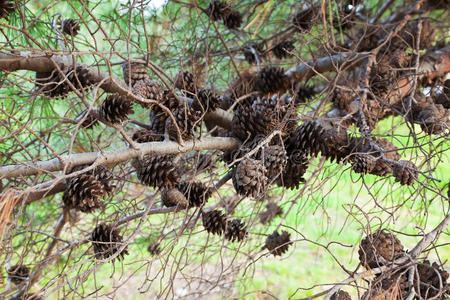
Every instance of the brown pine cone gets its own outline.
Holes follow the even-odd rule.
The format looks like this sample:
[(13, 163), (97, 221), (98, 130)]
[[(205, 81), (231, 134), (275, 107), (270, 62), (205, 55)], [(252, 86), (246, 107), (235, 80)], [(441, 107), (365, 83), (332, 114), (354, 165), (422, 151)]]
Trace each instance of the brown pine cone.
[(360, 247), (358, 252), (360, 261), (363, 266), (368, 269), (376, 268), (387, 264), (391, 262), (404, 255), (403, 245), (401, 243), (395, 235), (386, 230), (379, 230), (374, 233), (369, 235), (361, 241)]
[(351, 158), (352, 168), (355, 172), (359, 173), (366, 174), (370, 173), (374, 168), (376, 164), (376, 159), (374, 156), (366, 154), (356, 154)]
[(331, 100), (336, 108), (337, 108), (343, 111), (350, 111), (349, 106), (350, 104), (356, 97), (352, 91), (349, 91), (338, 88), (337, 88), (333, 91), (333, 95)]
[[(423, 263), (419, 263), (417, 267), (419, 282), (415, 283), (414, 286), (416, 290), (416, 293), (420, 295), (424, 299), (435, 297), (440, 292), (444, 292), (438, 299), (447, 299), (450, 295), (450, 286), (447, 282), (449, 276), (448, 272), (435, 262), (434, 261), (432, 265), (428, 260), (424, 260)], [(420, 286), (420, 290), (418, 290), (417, 286)]]
[(206, 203), (211, 195), (211, 190), (204, 184), (200, 182), (195, 182), (189, 183), (185, 182), (177, 185), (178, 190), (188, 199), (189, 207), (200, 207)]
[(146, 79), (150, 79), (147, 73), (146, 66), (140, 63), (130, 63), (126, 61), (122, 64), (123, 76), (124, 80), (127, 85), (131, 85), (132, 88), (137, 82), (138, 81)]
[(73, 208), (83, 212), (89, 213), (96, 209), (104, 207), (104, 204), (99, 200), (106, 195), (106, 191), (101, 181), (97, 179), (94, 175), (86, 174), (81, 174), (81, 175), (70, 179), (67, 185), (63, 195), (63, 202), (66, 207)]
[(191, 72), (184, 70), (185, 71), (181, 71), (175, 76), (174, 83), (175, 88), (177, 88), (181, 90), (189, 92), (191, 94), (195, 94), (197, 90), (197, 86), (196, 85), (194, 76)]
[(315, 20), (314, 20), (318, 14), (318, 7), (316, 6), (311, 6), (307, 8), (299, 11), (294, 15), (292, 22), (297, 29), (301, 31), (306, 31), (312, 28), (315, 24)]
[(260, 221), (263, 225), (268, 224), (277, 216), (282, 216), (283, 212), (282, 208), (280, 206), (273, 202), (271, 202), (266, 205), (266, 210), (262, 212), (259, 213), (259, 215)]
[(404, 160), (400, 160), (398, 163), (393, 166), (393, 174), (395, 178), (396, 181), (401, 183), (403, 185), (412, 185), (414, 182), (418, 177), (418, 171), (415, 165), (410, 161)]
[(144, 184), (154, 187), (164, 187), (168, 188), (173, 187), (178, 183), (179, 177), (178, 171), (174, 161), (174, 155), (161, 155), (149, 154), (141, 158), (132, 160), (132, 164), (136, 169), (138, 179)]
[(242, 223), (240, 219), (235, 219), (227, 222), (225, 232), (225, 239), (229, 240), (232, 242), (238, 241), (239, 242), (246, 238), (246, 237), (248, 233), (246, 229), (246, 227), (244, 223)]
[(441, 133), (450, 127), (450, 123), (449, 119), (450, 115), (449, 111), (442, 106), (444, 105), (438, 104), (431, 104), (422, 108), (418, 115), (416, 122), (420, 124), (423, 131), (424, 131), (428, 134), (439, 134)]
[(19, 284), (28, 279), (28, 278), (30, 274), (30, 269), (26, 266), (19, 264), (18, 264), (11, 267), (7, 270), (9, 280), (13, 283), (18, 285)]
[(185, 208), (189, 206), (189, 202), (180, 190), (176, 188), (171, 188), (169, 189), (164, 189), (161, 193), (161, 200), (164, 206), (169, 207), (177, 206), (183, 208)]
[[(153, 100), (159, 102), (163, 101), (164, 97), (164, 93), (162, 87), (160, 83), (156, 81), (152, 81), (148, 78), (144, 78), (144, 79), (136, 81), (136, 82), (133, 87), (133, 93), (143, 98)], [(145, 108), (149, 108), (153, 106), (154, 105), (150, 103), (146, 104), (141, 102), (138, 102), (141, 106)]]
[(9, 14), (13, 13), (15, 10), (15, 5), (13, 0), (1, 0), (0, 3), (0, 19), (4, 17), (7, 21), (9, 18)]
[(281, 59), (292, 56), (292, 52), (295, 48), (294, 43), (296, 41), (290, 40), (285, 40), (287, 41), (283, 41), (277, 44), (272, 50), (274, 54), (277, 58)]
[(267, 171), (267, 176), (269, 180), (273, 179), (283, 173), (283, 172), (286, 167), (288, 158), (287, 157), (287, 153), (283, 146), (273, 145), (272, 145), (262, 147), (261, 148), (256, 157), (257, 159), (262, 161)]
[(236, 168), (233, 171), (232, 181), (235, 189), (239, 195), (256, 197), (262, 193), (265, 189), (267, 183), (266, 170), (264, 166), (260, 161), (248, 158), (244, 158), (244, 159), (240, 161)]
[(203, 226), (205, 227), (206, 231), (212, 234), (215, 234), (220, 235), (224, 233), (226, 226), (226, 219), (223, 213), (218, 210), (211, 210), (213, 211), (206, 212), (202, 212), (202, 218)]
[[(106, 259), (116, 254), (120, 250), (123, 245), (123, 238), (120, 234), (120, 229), (112, 227), (111, 225), (107, 225), (103, 223), (97, 226), (92, 233), (90, 239), (92, 243), (94, 248), (94, 252), (97, 259)], [(121, 250), (117, 257), (120, 261), (128, 253), (127, 246), (122, 250)]]
[[(93, 129), (96, 125), (100, 124), (98, 122), (98, 120), (96, 116), (92, 109), (91, 111), (90, 109), (89, 113), (87, 108), (86, 110), (84, 110), (77, 116), (75, 120), (79, 122), (81, 120), (84, 118), (85, 118), (83, 122), (81, 123), (81, 127), (85, 128), (86, 129)], [(87, 117), (86, 115), (87, 113)]]
[(291, 234), (286, 231), (282, 231), (282, 232), (281, 236), (277, 231), (274, 231), (271, 235), (267, 236), (264, 248), (268, 249), (273, 256), (280, 256), (284, 254), (292, 243), (290, 240), (290, 235)]
[(287, 146), (287, 151), (288, 161), (284, 171), (277, 181), (277, 185), (285, 187), (289, 189), (298, 189), (300, 182), (304, 181), (303, 175), (304, 175), (308, 167), (308, 160), (305, 153), (301, 150), (297, 150), (288, 143)]
[(331, 294), (330, 300), (351, 300), (351, 297), (346, 291), (340, 290), (332, 295)]
[[(173, 116), (180, 131), (181, 137), (185, 140), (194, 138), (196, 130), (201, 126), (201, 122), (202, 112), (193, 110), (190, 106), (181, 106), (173, 112)], [(177, 140), (178, 135), (178, 131), (171, 117), (166, 118), (166, 130), (170, 137)]]
[(255, 80), (255, 84), (254, 88), (255, 90), (266, 94), (279, 92), (288, 89), (290, 85), (290, 81), (288, 77), (284, 74), (284, 70), (281, 68), (270, 66), (261, 69), (257, 74)]
[(159, 243), (155, 242), (151, 243), (150, 243), (147, 249), (149, 253), (153, 256), (157, 256), (161, 254), (162, 250)]
[(241, 26), (242, 22), (242, 15), (237, 10), (231, 9), (227, 15), (226, 13), (223, 17), (223, 22), (225, 26), (229, 29), (237, 29)]
[(77, 35), (79, 30), (80, 30), (80, 21), (78, 20), (70, 19), (67, 19), (63, 20), (61, 25), (62, 31), (65, 34), (73, 36)]
[(164, 136), (155, 132), (156, 131), (145, 129), (140, 129), (136, 131), (135, 131), (132, 137), (132, 140), (139, 143), (155, 142), (162, 141), (164, 140)]
[(192, 105), (192, 108), (197, 111), (203, 112), (207, 112), (216, 110), (220, 105), (220, 100), (219, 98), (212, 90), (208, 89), (200, 89), (197, 93), (196, 97)]
[(299, 84), (295, 89), (293, 96), (294, 103), (297, 107), (300, 104), (308, 102), (312, 97), (316, 94), (315, 89), (313, 86), (309, 86), (301, 84)]
[(127, 98), (118, 94), (114, 94), (112, 95), (108, 95), (101, 105), (99, 111), (101, 117), (105, 120), (110, 123), (120, 123), (123, 121), (128, 119), (128, 114), (134, 113), (133, 106), (133, 102)]

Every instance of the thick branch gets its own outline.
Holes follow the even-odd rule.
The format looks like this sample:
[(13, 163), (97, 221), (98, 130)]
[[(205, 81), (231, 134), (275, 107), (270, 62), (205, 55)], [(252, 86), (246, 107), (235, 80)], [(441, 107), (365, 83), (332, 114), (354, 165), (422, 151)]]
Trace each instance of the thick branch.
[(99, 152), (94, 152), (66, 155), (61, 155), (61, 160), (57, 158), (45, 161), (41, 161), (27, 164), (17, 165), (11, 165), (0, 167), (0, 178), (5, 178), (34, 175), (43, 172), (51, 172), (61, 170), (67, 165), (73, 166), (96, 163), (99, 165), (106, 164), (115, 164), (126, 161), (136, 157), (151, 153), (160, 154), (176, 154), (190, 151), (213, 150), (233, 150), (239, 146), (239, 142), (237, 139), (224, 137), (212, 137), (199, 140), (186, 141), (184, 145), (173, 142), (154, 142), (139, 144), (136, 145), (136, 149), (126, 147), (118, 150)]

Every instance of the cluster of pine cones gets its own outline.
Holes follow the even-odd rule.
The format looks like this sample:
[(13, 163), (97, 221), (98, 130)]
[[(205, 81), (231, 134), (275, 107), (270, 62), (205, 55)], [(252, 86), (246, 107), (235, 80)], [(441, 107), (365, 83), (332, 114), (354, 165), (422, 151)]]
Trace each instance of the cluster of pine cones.
[[(383, 296), (389, 298), (389, 295), (401, 295), (400, 298), (406, 299), (410, 292), (410, 288), (414, 289), (415, 293), (424, 299), (435, 297), (438, 299), (446, 299), (450, 293), (450, 285), (447, 281), (450, 275), (439, 265), (435, 261), (432, 265), (427, 259), (416, 263), (412, 268), (415, 268), (412, 287), (409, 286), (408, 277), (410, 266), (399, 266), (395, 270), (378, 274), (372, 281), (370, 289), (364, 294), (363, 299), (372, 299)], [(394, 234), (387, 230), (379, 230), (364, 238), (360, 243), (360, 247), (358, 252), (361, 265), (367, 269), (371, 269), (389, 265), (394, 261), (407, 255), (402, 244)]]

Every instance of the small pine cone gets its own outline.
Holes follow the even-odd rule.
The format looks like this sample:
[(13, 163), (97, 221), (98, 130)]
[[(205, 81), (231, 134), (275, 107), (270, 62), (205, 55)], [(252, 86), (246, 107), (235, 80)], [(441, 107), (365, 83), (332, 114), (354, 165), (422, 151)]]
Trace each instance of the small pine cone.
[(419, 279), (419, 283), (414, 285), (417, 295), (419, 292), (416, 287), (420, 286), (420, 296), (426, 299), (434, 297), (440, 292), (444, 292), (441, 297), (436, 299), (449, 299), (446, 297), (450, 296), (450, 287), (447, 282), (449, 275), (447, 271), (440, 266), (435, 261), (431, 266), (429, 260), (424, 260), (423, 263), (419, 263), (417, 266), (417, 270)]
[(155, 242), (151, 242), (153, 243), (150, 243), (147, 249), (149, 253), (153, 256), (157, 256), (161, 254), (162, 250), (159, 243)]
[(164, 140), (164, 136), (155, 132), (156, 131), (145, 129), (142, 129), (135, 131), (132, 137), (132, 140), (139, 143), (155, 142), (162, 141)]
[(78, 20), (70, 19), (66, 19), (62, 21), (62, 23), (61, 27), (63, 33), (68, 35), (75, 36), (77, 35), (79, 30), (80, 30), (80, 21)]
[(206, 231), (212, 234), (215, 234), (220, 235), (224, 233), (226, 226), (226, 219), (223, 213), (218, 210), (211, 210), (213, 211), (206, 212), (202, 212), (202, 218), (203, 226), (205, 227)]
[(276, 177), (281, 174), (284, 170), (287, 164), (287, 153), (283, 146), (271, 145), (266, 147), (262, 147), (257, 158), (263, 162), (265, 167), (267, 171), (267, 175), (268, 179), (272, 179)]
[(138, 179), (144, 184), (154, 187), (166, 187), (168, 188), (173, 187), (177, 184), (179, 177), (177, 167), (174, 161), (174, 155), (147, 155), (140, 159), (133, 159), (132, 164), (136, 169)]
[(295, 49), (294, 42), (296, 41), (290, 40), (285, 40), (287, 41), (283, 41), (276, 45), (272, 50), (274, 54), (277, 58), (281, 59), (292, 56), (292, 54), (291, 52)]
[(30, 274), (30, 269), (27, 267), (23, 265), (18, 264), (11, 267), (7, 270), (8, 276), (12, 283), (16, 284), (20, 284), (28, 278)]
[(151, 130), (158, 134), (162, 136), (164, 136), (165, 130), (165, 123), (166, 119), (162, 120), (158, 119), (160, 118), (155, 117), (155, 114), (153, 110), (150, 113), (150, 124)]
[(271, 235), (267, 236), (264, 248), (267, 248), (270, 252), (272, 254), (275, 256), (280, 256), (286, 252), (292, 243), (290, 240), (290, 235), (291, 234), (286, 231), (282, 231), (282, 232), (281, 236), (277, 231), (274, 231)]
[(297, 12), (294, 16), (292, 22), (297, 29), (301, 31), (306, 31), (310, 29), (315, 25), (313, 21), (314, 21), (314, 19), (318, 14), (317, 15), (318, 8), (315, 6), (311, 6), (307, 8)]
[(267, 183), (266, 170), (264, 166), (260, 161), (248, 158), (243, 158), (234, 170), (232, 178), (233, 184), (235, 189), (239, 195), (256, 197), (263, 192)]
[(432, 104), (426, 106), (422, 108), (418, 115), (418, 119), (416, 122), (420, 124), (423, 131), (424, 131), (428, 134), (439, 134), (450, 127), (450, 123), (449, 119), (450, 115), (449, 111), (442, 106), (444, 105), (438, 104)]
[(124, 62), (122, 65), (123, 77), (126, 84), (130, 85), (131, 82), (131, 87), (133, 87), (137, 81), (143, 80), (144, 79), (148, 79), (149, 77), (147, 73), (146, 66), (142, 64), (138, 63), (134, 63)]
[(15, 5), (13, 0), (0, 0), (0, 19), (4, 17), (7, 21), (8, 20), (9, 14), (13, 13), (15, 10)]
[[(83, 66), (76, 66), (76, 69), (72, 66), (71, 66), (65, 70), (65, 75), (67, 76), (67, 80), (72, 83), (75, 87), (76, 88), (80, 90), (91, 86), (96, 83), (89, 72), (89, 69)], [(71, 91), (71, 87), (70, 87), (66, 84), (65, 84), (68, 91)]]
[[(145, 79), (139, 80), (134, 84), (133, 89), (133, 93), (143, 98), (153, 100), (159, 102), (163, 101), (164, 95), (162, 87), (160, 83), (156, 81), (152, 81), (147, 78), (143, 78)], [(154, 105), (150, 103), (145, 103), (139, 102), (140, 105), (145, 108), (149, 108)]]
[(293, 96), (295, 105), (298, 105), (307, 102), (316, 94), (314, 86), (298, 85), (295, 90), (295, 92)]
[[(93, 129), (97, 124), (98, 126), (98, 120), (92, 110), (89, 111), (89, 113), (87, 108), (86, 110), (84, 110), (76, 117), (76, 121), (79, 121), (83, 119), (85, 120), (81, 123), (81, 127), (82, 127), (85, 129)], [(86, 115), (87, 112), (87, 117)]]
[(278, 178), (277, 185), (285, 187), (289, 189), (298, 189), (300, 182), (304, 181), (303, 175), (304, 175), (308, 167), (308, 161), (306, 155), (300, 150), (295, 150), (289, 149), (288, 154), (288, 161), (286, 166), (282, 175)]
[(396, 50), (395, 50), (390, 59), (390, 63), (395, 67), (400, 68), (405, 68), (410, 66), (410, 61), (411, 63), (412, 56), (403, 50), (398, 49)]
[(418, 176), (418, 171), (415, 165), (410, 161), (404, 160), (402, 160), (393, 166), (393, 174), (395, 178), (396, 181), (401, 183), (403, 185), (412, 185), (417, 178)]
[(225, 232), (225, 239), (229, 240), (232, 242), (238, 241), (239, 242), (246, 238), (246, 237), (248, 233), (246, 229), (246, 227), (244, 223), (242, 223), (240, 219), (235, 219), (227, 222)]
[(223, 20), (225, 26), (229, 29), (237, 29), (241, 26), (242, 22), (242, 15), (237, 10), (231, 9), (228, 14), (224, 15)]
[(220, 100), (218, 96), (214, 94), (214, 92), (209, 89), (201, 89), (197, 92), (197, 96), (194, 100), (192, 107), (194, 110), (204, 112), (213, 111), (217, 109), (220, 105)]
[(349, 106), (350, 104), (356, 97), (352, 91), (349, 91), (338, 88), (337, 88), (333, 91), (332, 100), (332, 101), (335, 107), (343, 111), (348, 111), (350, 110)]
[(250, 43), (248, 43), (242, 47), (242, 51), (244, 55), (245, 59), (249, 64), (253, 64), (258, 60), (261, 62), (264, 57), (264, 44)]
[(319, 123), (314, 120), (310, 120), (305, 122), (296, 129), (293, 133), (291, 138), (292, 142), (297, 150), (302, 151), (306, 154), (318, 155), (324, 148), (324, 139), (325, 131)]
[(168, 207), (172, 207), (177, 206), (183, 208), (185, 208), (189, 206), (189, 202), (180, 190), (176, 188), (173, 188), (169, 189), (164, 189), (161, 193), (161, 200), (164, 206)]
[[(200, 127), (201, 123), (200, 119), (202, 115), (201, 111), (196, 111), (189, 107), (188, 106), (184, 107), (183, 106), (176, 109), (173, 113), (176, 123), (183, 139), (192, 139), (196, 130)], [(173, 122), (172, 118), (168, 117), (166, 120), (166, 130), (170, 137), (177, 139), (178, 135), (178, 131), (176, 127)]]
[(281, 216), (283, 213), (283, 211), (281, 207), (275, 203), (273, 202), (271, 202), (266, 205), (266, 210), (260, 213), (259, 214), (260, 222), (264, 225), (268, 224), (277, 216)]
[(101, 105), (99, 111), (100, 114), (103, 119), (110, 123), (119, 123), (127, 119), (128, 119), (128, 114), (134, 113), (133, 108), (133, 104), (130, 100), (125, 97), (118, 94), (114, 94), (112, 95), (108, 95)]
[(376, 159), (374, 156), (367, 154), (357, 154), (352, 157), (351, 162), (352, 160), (352, 168), (355, 172), (365, 174), (371, 173), (371, 172), (374, 168), (376, 164)]
[(331, 294), (330, 300), (351, 300), (351, 297), (346, 291), (340, 290), (338, 291), (332, 295)]
[(230, 8), (228, 4), (221, 1), (213, 0), (207, 5), (206, 11), (208, 15), (213, 21), (217, 21), (223, 18), (224, 14), (228, 12)]
[(96, 179), (95, 175), (86, 174), (82, 174), (82, 175), (72, 178), (68, 183), (64, 192), (63, 197), (63, 201), (65, 206), (71, 208), (76, 209), (82, 212), (89, 213), (96, 209), (104, 207), (104, 204), (99, 200), (105, 196), (105, 190), (103, 185), (101, 181)]
[(61, 71), (55, 69), (51, 72), (43, 72), (45, 73), (37, 72), (36, 75), (36, 84), (41, 87), (40, 91), (50, 97), (65, 97), (68, 93), (72, 91), (72, 87), (66, 82), (70, 82), (75, 88), (79, 90), (83, 89), (88, 88), (96, 82), (92, 78), (87, 68), (83, 66), (76, 66), (76, 68), (71, 66)]
[(359, 257), (361, 263), (365, 268), (370, 269), (376, 268), (387, 264), (404, 255), (403, 246), (396, 236), (388, 231), (384, 230), (379, 230), (374, 233), (369, 235), (364, 239), (361, 242), (358, 253)]
[[(181, 106), (176, 96), (169, 90), (164, 90), (163, 92), (163, 96), (162, 101), (160, 104), (165, 106), (166, 108), (172, 112), (176, 110), (176, 109)], [(162, 133), (164, 133), (165, 122), (168, 117), (167, 113), (161, 106), (157, 105), (153, 105), (151, 109), (150, 116), (150, 122), (152, 123), (157, 119), (161, 122), (163, 123), (163, 129)], [(154, 130), (159, 133), (161, 133), (159, 131), (154, 128), (151, 128)]]
[(284, 70), (281, 68), (270, 66), (261, 69), (256, 76), (255, 81), (255, 90), (264, 93), (275, 93), (281, 91), (283, 91), (289, 87), (290, 83), (289, 78), (284, 74)]
[(177, 88), (181, 90), (186, 91), (192, 94), (195, 94), (197, 90), (197, 86), (196, 85), (194, 76), (191, 72), (187, 71), (181, 71), (175, 76), (174, 83), (175, 88)]
[(177, 185), (178, 190), (186, 197), (189, 203), (189, 207), (200, 207), (206, 203), (211, 195), (210, 189), (204, 184), (200, 182), (193, 182), (191, 183), (184, 183)]
[[(120, 250), (123, 245), (123, 238), (120, 234), (120, 229), (112, 227), (111, 225), (107, 225), (103, 223), (97, 226), (92, 233), (90, 238), (94, 248), (94, 252), (97, 259), (106, 259), (116, 254)], [(120, 260), (128, 253), (127, 246), (118, 254), (117, 258)]]

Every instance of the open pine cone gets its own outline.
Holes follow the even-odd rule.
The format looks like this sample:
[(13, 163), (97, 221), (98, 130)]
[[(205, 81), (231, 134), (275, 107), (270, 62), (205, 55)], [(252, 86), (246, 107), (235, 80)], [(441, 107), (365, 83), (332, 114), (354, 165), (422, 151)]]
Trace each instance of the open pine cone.
[(282, 232), (281, 236), (277, 231), (274, 231), (271, 235), (267, 236), (264, 248), (268, 249), (273, 256), (280, 256), (286, 252), (292, 243), (290, 240), (290, 234), (286, 231), (282, 231)]
[(360, 261), (363, 266), (368, 269), (376, 268), (387, 264), (404, 255), (403, 246), (396, 236), (388, 231), (384, 230), (379, 230), (374, 233), (369, 235), (361, 241), (360, 247), (358, 252)]
[[(120, 234), (120, 229), (112, 227), (113, 226), (102, 223), (95, 228), (91, 235), (91, 241), (94, 247), (94, 252), (97, 259), (101, 259), (102, 258), (106, 259), (116, 254), (120, 250), (123, 245), (123, 238)], [(116, 258), (120, 260), (128, 253), (127, 246), (122, 250), (121, 250)]]

